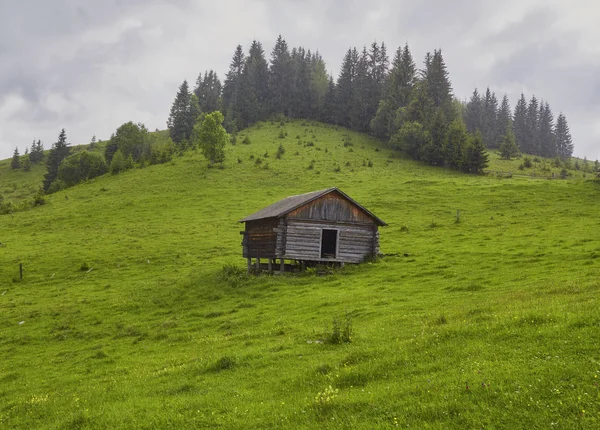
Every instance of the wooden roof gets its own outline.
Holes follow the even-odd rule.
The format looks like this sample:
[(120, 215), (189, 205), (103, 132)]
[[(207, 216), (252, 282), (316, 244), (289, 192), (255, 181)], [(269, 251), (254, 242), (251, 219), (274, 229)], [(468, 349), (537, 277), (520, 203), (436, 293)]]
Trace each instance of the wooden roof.
[(277, 217), (282, 217), (294, 210), (325, 195), (335, 191), (337, 192), (351, 203), (359, 208), (375, 221), (379, 226), (386, 226), (387, 224), (382, 220), (376, 216), (336, 187), (326, 189), (288, 197), (276, 202), (257, 212), (242, 219), (238, 222), (245, 222)]

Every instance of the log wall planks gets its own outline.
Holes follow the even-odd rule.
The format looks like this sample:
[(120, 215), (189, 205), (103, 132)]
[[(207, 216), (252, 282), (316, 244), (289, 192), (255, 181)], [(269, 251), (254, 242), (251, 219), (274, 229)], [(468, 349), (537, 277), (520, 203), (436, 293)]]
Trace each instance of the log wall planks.
[[(337, 192), (332, 192), (290, 211), (283, 216), (246, 221), (243, 242), (243, 254), (245, 258), (283, 259), (305, 261), (360, 263), (366, 259), (379, 254), (379, 235), (377, 222), (361, 207), (354, 204)], [(337, 235), (328, 234), (327, 238), (335, 238), (335, 255), (330, 251), (332, 242), (323, 242), (323, 230), (337, 230)], [(330, 243), (325, 255), (332, 258), (322, 258), (322, 243)]]

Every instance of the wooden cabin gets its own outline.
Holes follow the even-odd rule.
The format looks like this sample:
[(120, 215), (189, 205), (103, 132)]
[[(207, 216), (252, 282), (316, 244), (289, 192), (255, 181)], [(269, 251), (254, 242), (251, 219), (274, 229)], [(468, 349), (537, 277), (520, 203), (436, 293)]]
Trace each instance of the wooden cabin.
[(279, 258), (279, 270), (284, 271), (289, 265), (284, 264), (286, 260), (304, 265), (318, 263), (358, 263), (379, 254), (379, 237), (378, 228), (387, 224), (336, 187), (304, 194), (287, 197), (239, 221), (245, 224), (245, 231), (240, 232), (243, 236), (243, 256), (248, 260), (248, 271), (252, 268), (252, 259), (256, 259), (254, 264), (257, 269), (261, 270), (261, 259), (265, 259), (270, 272)]

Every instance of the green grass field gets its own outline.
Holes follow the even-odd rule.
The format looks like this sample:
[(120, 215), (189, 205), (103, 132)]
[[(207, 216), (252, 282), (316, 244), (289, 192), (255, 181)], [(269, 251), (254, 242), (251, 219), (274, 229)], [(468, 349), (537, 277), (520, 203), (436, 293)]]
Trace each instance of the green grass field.
[[(225, 169), (209, 169), (200, 152), (190, 152), (168, 164), (103, 177), (49, 196), (46, 205), (0, 218), (0, 428), (429, 428), (598, 428), (600, 417), (600, 308), (600, 245), (597, 239), (600, 185), (576, 171), (568, 181), (531, 178), (535, 166), (509, 178), (471, 176), (407, 161), (364, 135), (313, 123), (292, 122), (284, 125), (264, 123), (238, 134), (236, 146), (228, 146)], [(282, 276), (246, 276), (238, 220), (285, 196), (337, 186), (389, 224), (381, 232), (382, 261), (337, 270)], [(333, 319), (352, 320), (353, 342), (336, 345), (320, 341), (331, 334)], [(0, 190), (23, 188), (43, 171), (11, 176), (1, 169)], [(520, 160), (503, 161), (493, 154), (490, 170), (516, 171)], [(286, 151), (279, 160), (275, 155), (281, 143)], [(19, 281), (19, 263), (23, 263), (24, 279)], [(252, 143), (241, 144), (247, 134)]]

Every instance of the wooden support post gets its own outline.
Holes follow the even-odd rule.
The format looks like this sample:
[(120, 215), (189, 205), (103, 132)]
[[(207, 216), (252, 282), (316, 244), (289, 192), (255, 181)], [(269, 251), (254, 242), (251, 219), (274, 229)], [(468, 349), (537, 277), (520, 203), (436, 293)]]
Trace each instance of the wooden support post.
[(260, 259), (258, 256), (256, 259), (256, 268), (257, 272), (260, 272)]
[(285, 272), (285, 267), (284, 260), (282, 257), (280, 260), (280, 272), (283, 273)]
[(273, 259), (269, 258), (268, 261), (268, 272), (271, 273), (272, 273), (272, 265)]
[(19, 264), (20, 274), (20, 280), (24, 279), (23, 278), (23, 267), (22, 263)]
[(247, 272), (250, 273), (251, 271), (251, 258), (247, 258)]

